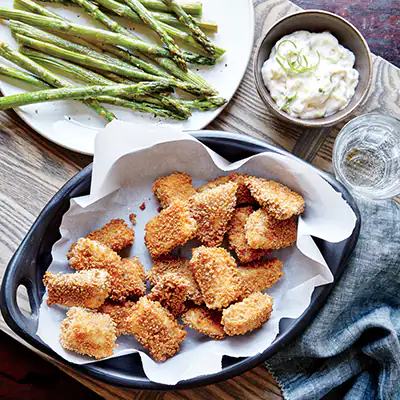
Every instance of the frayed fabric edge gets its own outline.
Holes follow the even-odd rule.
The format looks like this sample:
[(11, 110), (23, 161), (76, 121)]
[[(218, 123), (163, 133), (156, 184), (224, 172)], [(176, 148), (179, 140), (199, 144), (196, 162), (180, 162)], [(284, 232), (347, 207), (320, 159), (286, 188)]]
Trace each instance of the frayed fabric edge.
[(268, 372), (274, 379), (277, 383), (282, 393), (284, 399), (287, 400), (291, 400), (291, 396), (289, 394), (287, 389), (283, 383), (278, 379), (274, 371), (270, 365), (269, 366), (268, 362), (264, 362), (264, 365)]

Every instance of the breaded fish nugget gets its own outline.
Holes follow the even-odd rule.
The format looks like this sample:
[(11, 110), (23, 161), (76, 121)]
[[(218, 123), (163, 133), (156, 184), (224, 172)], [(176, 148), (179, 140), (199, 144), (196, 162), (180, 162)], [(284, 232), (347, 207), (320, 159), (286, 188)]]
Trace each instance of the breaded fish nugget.
[(72, 247), (68, 256), (71, 268), (78, 270), (85, 270), (94, 268), (110, 270), (120, 264), (121, 259), (119, 255), (115, 252), (101, 243), (85, 238), (80, 238), (74, 247)]
[(172, 251), (176, 247), (184, 244), (195, 236), (197, 225), (195, 219), (192, 218), (189, 211), (189, 207), (187, 203), (178, 200), (174, 202), (167, 208), (163, 210), (146, 224), (145, 229), (145, 244), (152, 258), (157, 258)]
[(158, 282), (152, 289), (151, 293), (147, 296), (149, 300), (157, 301), (175, 317), (176, 317), (183, 313), (186, 309), (185, 302), (187, 299), (189, 288), (189, 281), (177, 274), (172, 273), (168, 273), (159, 278)]
[(176, 172), (172, 174), (160, 178), (155, 181), (152, 187), (152, 191), (159, 201), (162, 207), (166, 208), (171, 205), (173, 201), (177, 200), (186, 201), (192, 196), (196, 194), (196, 190), (192, 184), (192, 179), (190, 175), (186, 173)]
[(204, 185), (197, 188), (197, 192), (203, 192), (206, 190), (214, 188), (226, 183), (231, 182), (237, 183), (238, 187), (236, 194), (237, 198), (236, 206), (243, 204), (255, 204), (257, 203), (251, 194), (245, 183), (249, 176), (246, 174), (241, 174), (236, 173), (226, 176), (220, 176)]
[(56, 304), (69, 307), (78, 306), (89, 308), (97, 308), (101, 306), (109, 295), (111, 288), (111, 278), (108, 272), (104, 270), (94, 269), (85, 271), (81, 271), (74, 273), (61, 275), (61, 273), (56, 275), (46, 271), (43, 282), (47, 288), (48, 294), (47, 305)]
[(108, 270), (108, 271), (111, 276), (112, 285), (111, 286), (110, 298), (115, 301), (122, 302), (126, 300), (126, 297), (144, 296), (146, 290), (145, 281), (145, 275), (144, 268), (137, 257), (133, 257), (131, 258), (124, 258), (115, 268)]
[(261, 178), (249, 177), (246, 181), (247, 187), (249, 188), (252, 195), (259, 203), (263, 207), (274, 217), (280, 220), (284, 220), (301, 213), (304, 211), (305, 203), (303, 197), (297, 193), (291, 190), (286, 186), (276, 182)]
[(254, 260), (259, 259), (265, 255), (268, 254), (268, 250), (256, 249), (252, 249), (247, 242), (245, 234), (245, 226), (249, 216), (254, 212), (253, 208), (250, 206), (247, 207), (237, 208), (234, 212), (233, 216), (228, 226), (229, 247), (234, 250), (239, 260), (243, 263), (248, 263)]
[(134, 234), (134, 230), (127, 225), (123, 219), (113, 219), (108, 223), (98, 230), (89, 233), (86, 238), (96, 241), (112, 249), (113, 251), (118, 252), (124, 248), (128, 246), (133, 244), (135, 236)]
[(117, 347), (115, 342), (117, 338), (115, 324), (109, 315), (98, 313), (79, 307), (72, 307), (67, 313), (67, 317), (61, 323), (61, 333), (59, 337), (61, 345), (65, 349), (81, 354), (88, 355), (97, 359), (108, 357), (114, 354), (114, 348)]
[(195, 330), (199, 333), (206, 335), (216, 340), (223, 339), (226, 335), (222, 325), (221, 324), (221, 314), (217, 312), (209, 310), (204, 307), (192, 307), (182, 315), (182, 321), (185, 325), (190, 327)]
[(146, 279), (149, 280), (152, 285), (155, 285), (160, 279), (160, 278), (166, 274), (172, 273), (176, 274), (180, 277), (184, 278), (188, 281), (189, 285), (188, 290), (188, 300), (190, 300), (197, 304), (202, 304), (203, 302), (202, 296), (199, 288), (195, 280), (192, 272), (189, 266), (189, 260), (183, 258), (175, 257), (164, 257), (159, 259), (153, 260), (153, 267), (147, 271), (146, 275)]
[(297, 236), (297, 226), (295, 216), (285, 220), (278, 220), (274, 218), (264, 209), (259, 209), (250, 215), (245, 226), (247, 242), (251, 248), (258, 249), (263, 249), (267, 250), (272, 249), (278, 249), (291, 246), (296, 242)]
[(159, 302), (152, 301), (143, 296), (137, 303), (137, 307), (133, 310), (132, 315), (128, 320), (132, 328), (132, 332), (140, 343), (147, 348), (154, 359), (158, 362), (162, 362), (171, 357), (179, 351), (180, 345), (186, 337), (187, 333), (178, 323), (171, 313), (161, 306)]
[(230, 182), (211, 189), (207, 190), (194, 196), (189, 200), (190, 204), (190, 209), (192, 217), (196, 220), (198, 225), (197, 230), (197, 236), (202, 243), (207, 246), (212, 247), (221, 245), (236, 204), (236, 193), (238, 184)]
[(224, 248), (209, 248), (202, 246), (192, 250), (193, 256), (190, 262), (190, 266), (201, 291), (204, 300), (207, 307), (211, 309), (219, 309), (227, 306), (232, 302), (236, 300), (242, 295), (243, 281), (237, 269), (235, 260)]
[(271, 259), (266, 259), (255, 261), (251, 263), (239, 266), (238, 269), (243, 279), (245, 286), (244, 295), (242, 296), (246, 297), (252, 293), (256, 292), (263, 291), (270, 287), (279, 281), (283, 275), (282, 268), (284, 263), (276, 258)]
[(123, 304), (116, 303), (109, 301), (107, 301), (96, 311), (100, 313), (109, 315), (113, 321), (116, 325), (116, 335), (118, 336), (124, 334), (133, 334), (130, 323), (129, 322), (129, 318), (132, 314), (133, 309), (137, 306), (135, 302), (128, 301)]
[(259, 292), (255, 292), (243, 300), (230, 306), (222, 311), (222, 318), (221, 322), (226, 333), (230, 336), (239, 335), (243, 335), (262, 326), (270, 317), (272, 310), (273, 302), (273, 298), (267, 294), (263, 294)]

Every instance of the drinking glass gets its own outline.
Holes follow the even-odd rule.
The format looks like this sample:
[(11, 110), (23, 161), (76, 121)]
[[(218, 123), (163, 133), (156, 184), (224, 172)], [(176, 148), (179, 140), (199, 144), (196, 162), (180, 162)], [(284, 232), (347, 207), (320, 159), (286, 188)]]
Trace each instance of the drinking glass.
[(333, 166), (336, 177), (342, 183), (355, 195), (369, 200), (381, 200), (393, 197), (400, 194), (400, 120), (391, 116), (373, 113), (356, 117), (344, 126), (335, 140), (333, 152)]

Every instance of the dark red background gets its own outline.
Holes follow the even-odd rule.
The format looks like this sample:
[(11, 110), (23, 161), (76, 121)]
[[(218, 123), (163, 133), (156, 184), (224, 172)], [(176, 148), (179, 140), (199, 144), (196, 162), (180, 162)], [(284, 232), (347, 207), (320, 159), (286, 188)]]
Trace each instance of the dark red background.
[(372, 52), (400, 67), (400, 0), (292, 0), (292, 2), (304, 9), (321, 9), (333, 12), (347, 19), (359, 29), (366, 39)]

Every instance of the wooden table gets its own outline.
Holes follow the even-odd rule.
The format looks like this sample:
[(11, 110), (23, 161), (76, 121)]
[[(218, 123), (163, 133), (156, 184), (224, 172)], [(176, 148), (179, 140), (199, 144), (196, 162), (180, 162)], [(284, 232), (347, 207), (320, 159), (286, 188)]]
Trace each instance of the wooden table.
[[(92, 161), (91, 157), (76, 154), (51, 143), (37, 134), (22, 121), (13, 111), (0, 112), (1, 133), (0, 138), (0, 161), (1, 169), (0, 194), (0, 279), (12, 255), (41, 210), (61, 186), (76, 173)], [(271, 116), (256, 92), (252, 74), (252, 60), (244, 79), (234, 98), (222, 113), (208, 128), (235, 132), (255, 137), (286, 149), (324, 170), (331, 171), (331, 153), (335, 137), (344, 123), (334, 127), (320, 130), (304, 129), (289, 125), (284, 125)], [(97, 382), (78, 374), (68, 367), (57, 365), (64, 371), (105, 398), (140, 399), (154, 398), (173, 399), (187, 398), (262, 399), (272, 400), (283, 398), (276, 383), (262, 365), (242, 375), (228, 381), (195, 390), (164, 393), (133, 392)], [(381, 58), (374, 56), (374, 79), (369, 98), (356, 114), (361, 114), (373, 111), (400, 116), (400, 70)], [(283, 16), (299, 9), (287, 0), (253, 0), (256, 12), (255, 44), (272, 23)], [(19, 303), (23, 309), (29, 309), (26, 292), (18, 295)], [(0, 325), (2, 330), (21, 341), (8, 327), (1, 318)]]

